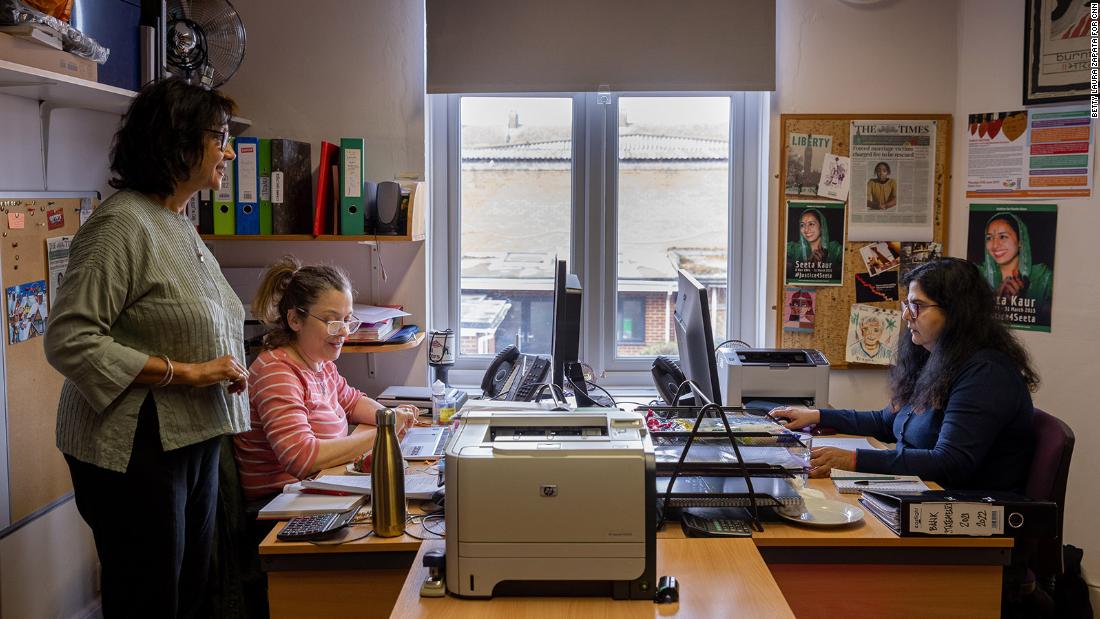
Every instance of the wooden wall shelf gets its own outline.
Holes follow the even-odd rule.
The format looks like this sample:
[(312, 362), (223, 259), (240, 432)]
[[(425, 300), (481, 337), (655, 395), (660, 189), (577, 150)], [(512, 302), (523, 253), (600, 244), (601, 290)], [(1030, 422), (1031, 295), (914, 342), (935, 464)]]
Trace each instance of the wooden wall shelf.
[(354, 354), (361, 353), (373, 353), (392, 352), (416, 348), (422, 343), (425, 338), (425, 333), (421, 331), (415, 335), (413, 339), (405, 343), (395, 344), (365, 345), (350, 343), (345, 343), (342, 352)]
[(280, 235), (212, 235), (202, 234), (201, 238), (206, 241), (255, 241), (259, 242), (282, 241), (305, 241), (368, 242), (387, 242), (410, 241), (424, 241), (423, 235), (402, 235), (398, 236), (386, 235), (321, 235), (316, 237), (306, 234)]

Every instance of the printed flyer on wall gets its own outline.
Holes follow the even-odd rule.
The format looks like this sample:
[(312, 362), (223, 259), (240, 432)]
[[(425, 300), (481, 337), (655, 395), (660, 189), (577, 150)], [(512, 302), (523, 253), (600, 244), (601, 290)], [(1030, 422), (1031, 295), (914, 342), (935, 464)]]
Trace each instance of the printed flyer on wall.
[(973, 114), (968, 117), (968, 162), (967, 197), (1012, 198), (1087, 197), (1091, 195), (1093, 156), (1092, 120), (1088, 108), (1080, 105), (1052, 108)]
[(788, 201), (787, 212), (787, 232), (785, 278), (785, 284), (828, 286), (839, 286), (842, 282), (844, 251), (844, 202), (804, 202)]
[(902, 241), (931, 241), (933, 237), (936, 124), (935, 120), (855, 120), (850, 125), (850, 188), (848, 241), (873, 241), (891, 239)]
[(1052, 310), (1057, 208), (1055, 204), (971, 204), (968, 233), (967, 259), (977, 265), (994, 291), (997, 317), (1013, 329), (1050, 332)]
[(826, 135), (813, 135), (792, 133), (788, 135), (785, 192), (789, 194), (816, 195), (822, 175), (823, 166), (827, 155), (831, 152), (833, 137)]

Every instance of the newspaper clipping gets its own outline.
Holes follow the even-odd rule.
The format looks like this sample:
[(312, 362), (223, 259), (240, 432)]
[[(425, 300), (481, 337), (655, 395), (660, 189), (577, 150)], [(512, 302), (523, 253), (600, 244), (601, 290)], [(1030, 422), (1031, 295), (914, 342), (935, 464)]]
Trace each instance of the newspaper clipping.
[(933, 237), (936, 120), (859, 120), (851, 122), (850, 137), (851, 179), (848, 241), (871, 241), (887, 238), (903, 241), (931, 241)]

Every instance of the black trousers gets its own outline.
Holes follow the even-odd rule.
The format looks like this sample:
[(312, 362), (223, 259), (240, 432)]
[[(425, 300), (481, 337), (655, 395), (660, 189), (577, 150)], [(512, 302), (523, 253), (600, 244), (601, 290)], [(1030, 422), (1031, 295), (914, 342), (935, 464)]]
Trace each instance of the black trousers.
[(101, 586), (103, 615), (106, 619), (138, 617), (176, 618), (200, 616), (207, 597), (207, 580), (215, 531), (215, 519), (218, 491), (219, 442), (217, 438), (166, 452), (161, 447), (157, 410), (151, 395), (142, 405), (131, 457), (126, 473), (107, 470), (66, 455), (73, 483), (77, 509), (92, 529), (102, 570)]

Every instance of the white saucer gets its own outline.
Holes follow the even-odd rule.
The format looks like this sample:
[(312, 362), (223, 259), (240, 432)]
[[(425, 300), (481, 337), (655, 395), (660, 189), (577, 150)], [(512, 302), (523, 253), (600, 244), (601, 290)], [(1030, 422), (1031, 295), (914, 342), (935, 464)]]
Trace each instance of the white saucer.
[(863, 510), (859, 508), (842, 501), (836, 500), (809, 498), (804, 498), (804, 506), (799, 512), (792, 509), (779, 509), (775, 510), (777, 514), (785, 519), (802, 524), (825, 527), (838, 526), (860, 522), (864, 516)]

